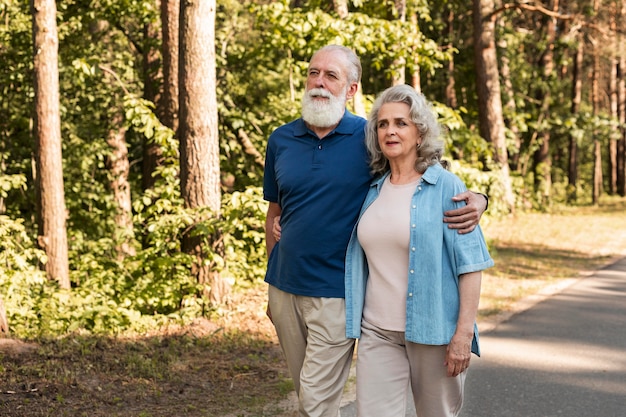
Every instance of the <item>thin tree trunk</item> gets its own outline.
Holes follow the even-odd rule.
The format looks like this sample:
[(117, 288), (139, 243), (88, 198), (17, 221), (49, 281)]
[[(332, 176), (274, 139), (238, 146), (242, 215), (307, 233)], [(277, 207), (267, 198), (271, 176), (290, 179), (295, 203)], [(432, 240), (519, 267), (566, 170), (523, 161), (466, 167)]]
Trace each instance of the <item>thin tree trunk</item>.
[(119, 236), (115, 236), (117, 259), (122, 260), (128, 255), (132, 256), (136, 254), (135, 248), (132, 244), (134, 237), (134, 233), (132, 217), (132, 205), (130, 184), (128, 178), (130, 170), (130, 163), (128, 157), (128, 149), (125, 136), (127, 128), (123, 127), (123, 115), (118, 113), (113, 118), (112, 123), (112, 127), (108, 134), (107, 143), (111, 148), (111, 154), (107, 160), (107, 166), (111, 175), (112, 180), (110, 185), (116, 205), (116, 214), (114, 219)]
[[(163, 121), (161, 112), (163, 108), (161, 102), (162, 96), (161, 92), (162, 90), (160, 80), (162, 75), (159, 48), (161, 33), (154, 22), (144, 23), (143, 38), (143, 49), (142, 53), (144, 88), (143, 97), (155, 104), (157, 116)], [(163, 163), (162, 151), (159, 145), (152, 140), (144, 137), (143, 142), (142, 181), (142, 186), (144, 190), (148, 189), (153, 187), (156, 179), (154, 174), (157, 168)], [(159, 0), (156, 1), (158, 7)]]
[(626, 56), (623, 51), (619, 56), (618, 65), (618, 116), (620, 124), (620, 138), (617, 142), (617, 192), (621, 197), (626, 196), (626, 112), (626, 76), (625, 72), (626, 66)]
[[(572, 94), (571, 113), (574, 117), (579, 114), (582, 100), (582, 78), (584, 51), (584, 41), (581, 35), (579, 38), (576, 53), (573, 65), (572, 78)], [(568, 190), (567, 197), (569, 202), (574, 202), (577, 200), (578, 160), (578, 148), (577, 137), (574, 135), (570, 135), (569, 140), (568, 178)]]
[(178, 68), (179, 50), (179, 24), (180, 4), (180, 0), (161, 0), (162, 37), (163, 39), (162, 55), (163, 63), (163, 92), (159, 114), (163, 124), (176, 132), (178, 128), (179, 92)]
[[(610, 58), (609, 85), (609, 89), (610, 113), (611, 117), (618, 121), (619, 118), (619, 103), (618, 82), (619, 58), (615, 55)], [(618, 140), (612, 136), (609, 139), (608, 151), (609, 175), (609, 195), (616, 195), (618, 187)], [(612, 12), (609, 13), (610, 37), (610, 42), (614, 45), (618, 46), (618, 41), (616, 15), (617, 10), (612, 9), (616, 5), (611, 3), (610, 7)]]
[[(193, 209), (209, 207), (213, 216), (219, 216), (221, 199), (219, 160), (219, 142), (217, 112), (216, 80), (215, 28), (216, 4), (215, 0), (207, 0), (199, 2), (182, 1), (180, 11), (180, 131), (180, 146), (181, 188), (182, 196), (187, 207)], [(192, 271), (200, 284), (204, 284), (206, 289), (205, 293), (213, 303), (222, 303), (226, 299), (228, 288), (226, 281), (222, 279), (213, 262), (206, 262), (208, 249), (203, 248), (201, 240), (190, 230), (183, 238), (183, 250), (187, 253), (195, 255), (196, 261)], [(220, 236), (215, 234), (212, 238), (210, 250), (223, 257)], [(196, 221), (202, 221), (207, 219), (199, 218)]]
[[(599, 199), (602, 193), (602, 184), (603, 180), (602, 167), (602, 162), (601, 143), (598, 137), (597, 132), (593, 132), (594, 155), (594, 159), (592, 191), (592, 202), (595, 206), (599, 203)], [(599, 88), (600, 64), (600, 48), (597, 42), (594, 44), (593, 55), (592, 86), (591, 90), (593, 113), (596, 117), (600, 112), (600, 92)], [(593, 8), (596, 15), (600, 7), (600, 0), (594, 0)]]
[(47, 255), (47, 262), (45, 266), (47, 277), (58, 281), (60, 288), (70, 289), (67, 233), (66, 228), (67, 215), (64, 197), (64, 190), (60, 116), (58, 64), (58, 40), (56, 20), (56, 5), (54, 0), (31, 0), (33, 23), (34, 60), (34, 126), (36, 170), (35, 174), (38, 199), (38, 218), (39, 230), (38, 243)]
[[(454, 56), (448, 61), (447, 76), (447, 82), (445, 91), (446, 103), (450, 108), (457, 109), (458, 107), (458, 103), (455, 86), (455, 65)], [(453, 46), (452, 41), (454, 33), (454, 12), (451, 8), (447, 10), (446, 27), (446, 31), (449, 41), (447, 46), (450, 50)]]
[(0, 297), (0, 337), (6, 336), (10, 336), (10, 332), (9, 325), (6, 310), (2, 297)]
[[(609, 139), (608, 150), (609, 176), (608, 180), (609, 192), (610, 195), (617, 195), (617, 175), (618, 171), (617, 156), (618, 148), (616, 139), (612, 135)], [(617, 81), (618, 63), (616, 58), (610, 59), (609, 84), (610, 116), (616, 120), (618, 119), (618, 104)]]
[(505, 139), (505, 135), (497, 57), (496, 53), (495, 30), (495, 18), (492, 14), (494, 7), (494, 0), (473, 0), (474, 30), (474, 43), (479, 111), (479, 121), (481, 136), (491, 143), (494, 151), (494, 159), (500, 170), (500, 175), (503, 187), (505, 204), (510, 211), (514, 211), (514, 196), (512, 190)]
[[(622, 49), (618, 54), (618, 72), (617, 76), (618, 106), (618, 117), (620, 124), (620, 138), (617, 142), (617, 193), (621, 196), (626, 196), (626, 53)], [(619, 22), (623, 22), (626, 17), (626, 1), (621, 1), (621, 6), (618, 12)], [(617, 42), (622, 45), (625, 43), (625, 37), (623, 33), (617, 33)]]
[[(405, 84), (405, 80), (406, 62), (404, 58), (399, 58), (394, 61), (393, 66), (395, 69), (392, 73), (392, 77), (391, 81), (392, 85), (400, 85)], [(396, 19), (401, 22), (406, 22), (406, 0), (394, 0), (394, 6), (396, 15)]]
[[(509, 114), (513, 115), (517, 113), (517, 107), (515, 101), (515, 93), (511, 79), (511, 73), (509, 63), (509, 59), (505, 54), (500, 58), (501, 68), (500, 72), (505, 98), (504, 108), (507, 109)], [(519, 167), (521, 144), (522, 143), (517, 123), (513, 122), (509, 124), (509, 129), (512, 134), (513, 147), (513, 152), (509, 147), (508, 150), (509, 165), (513, 171), (517, 171)], [(506, 51), (508, 48), (508, 44), (506, 38), (498, 39), (498, 46), (502, 51)], [(504, 19), (498, 22), (501, 27), (505, 25)]]
[[(541, 203), (546, 206), (550, 201), (552, 182), (551, 174), (552, 162), (550, 148), (551, 133), (549, 129), (544, 129), (540, 134), (540, 141), (538, 150), (534, 154), (534, 166), (535, 178), (534, 176), (535, 190), (541, 195), (542, 199)], [(556, 38), (556, 22), (554, 18), (550, 17), (546, 17), (545, 28), (546, 26), (546, 41), (547, 45), (540, 61), (540, 67), (543, 68), (543, 85), (548, 86), (552, 83), (548, 82), (552, 78), (554, 69), (554, 45)], [(545, 89), (538, 91), (537, 96), (538, 101), (541, 102), (541, 113), (546, 118), (550, 111), (551, 101), (551, 92), (549, 87), (544, 87)], [(554, 0), (551, 9), (556, 13), (559, 8), (559, 0)]]

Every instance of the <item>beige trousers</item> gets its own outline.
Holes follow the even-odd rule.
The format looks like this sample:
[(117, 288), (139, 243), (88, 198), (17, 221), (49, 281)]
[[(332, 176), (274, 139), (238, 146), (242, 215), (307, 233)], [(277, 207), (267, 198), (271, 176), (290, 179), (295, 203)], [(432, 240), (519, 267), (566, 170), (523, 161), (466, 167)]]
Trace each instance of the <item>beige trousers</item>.
[(354, 340), (345, 337), (345, 300), (341, 298), (326, 298), (299, 296), (287, 293), (270, 285), (269, 290), (269, 305), (274, 325), (298, 395), (300, 417), (337, 417), (339, 413), (341, 397), (349, 372), (354, 349)]
[(362, 334), (358, 344), (356, 376), (357, 384), (357, 417), (405, 417), (409, 390), (412, 392), (418, 417), (458, 417), (463, 401), (463, 393), (466, 371), (456, 377), (447, 377), (445, 364), (446, 346), (434, 346), (417, 344), (405, 341), (404, 332), (387, 331), (378, 328), (363, 319), (362, 324)]

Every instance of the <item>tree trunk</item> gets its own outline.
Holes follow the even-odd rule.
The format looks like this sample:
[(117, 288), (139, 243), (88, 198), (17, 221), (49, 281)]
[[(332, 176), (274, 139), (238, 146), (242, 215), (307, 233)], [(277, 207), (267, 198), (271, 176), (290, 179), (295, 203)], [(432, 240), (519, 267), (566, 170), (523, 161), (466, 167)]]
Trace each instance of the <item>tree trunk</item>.
[(134, 237), (134, 233), (132, 217), (132, 205), (130, 184), (128, 178), (130, 170), (130, 163), (128, 157), (128, 149), (125, 136), (127, 128), (123, 127), (123, 115), (119, 113), (113, 117), (112, 123), (112, 127), (108, 134), (107, 143), (111, 148), (111, 154), (107, 160), (107, 164), (112, 180), (110, 185), (116, 205), (115, 223), (119, 236), (115, 236), (117, 259), (122, 260), (128, 255), (132, 256), (136, 254), (132, 241)]
[(347, 18), (349, 14), (348, 1), (349, 0), (333, 0), (333, 8), (334, 10), (341, 19), (343, 19)]
[[(574, 117), (579, 114), (582, 100), (582, 78), (584, 51), (584, 41), (581, 35), (579, 38), (575, 58), (573, 63), (572, 80), (572, 94), (571, 113)], [(569, 140), (568, 178), (568, 188), (567, 197), (568, 201), (573, 203), (577, 200), (578, 158), (578, 148), (577, 137), (574, 135), (570, 135)]]
[[(502, 84), (504, 91), (505, 100), (504, 107), (510, 115), (515, 115), (517, 112), (517, 106), (515, 100), (515, 93), (512, 81), (511, 80), (511, 72), (509, 64), (509, 58), (505, 55), (500, 59), (501, 67), (500, 73), (502, 80)], [(509, 165), (513, 171), (518, 171), (520, 162), (521, 138), (517, 123), (513, 122), (509, 124), (509, 129), (512, 135), (513, 146), (508, 149), (508, 153)], [(498, 40), (498, 47), (505, 52), (509, 47), (506, 38)], [(504, 20), (499, 20), (499, 26), (502, 27), (506, 24)]]
[[(454, 56), (448, 61), (447, 76), (447, 82), (445, 90), (446, 104), (453, 109), (458, 109), (458, 103), (455, 86), (455, 65)], [(449, 41), (447, 48), (452, 50), (453, 46), (452, 40), (454, 35), (454, 12), (451, 8), (447, 10), (446, 21), (446, 31)]]
[[(159, 46), (161, 33), (154, 22), (144, 23), (143, 34), (142, 67), (144, 83), (143, 97), (155, 104), (157, 116), (162, 120), (162, 115), (158, 113), (162, 110), (161, 100), (162, 98), (160, 81), (161, 77), (161, 62), (159, 51)], [(144, 190), (154, 187), (156, 179), (154, 174), (158, 166), (162, 165), (162, 151), (159, 145), (152, 140), (143, 137), (142, 184)]]
[(178, 128), (178, 115), (179, 105), (178, 101), (179, 89), (178, 61), (179, 57), (179, 26), (180, 0), (161, 0), (162, 37), (163, 41), (162, 45), (163, 73), (163, 94), (160, 103), (160, 107), (159, 116), (163, 124), (176, 132)]
[(5, 336), (9, 336), (10, 332), (8, 320), (6, 313), (6, 310), (3, 299), (0, 296), (0, 337)]
[[(599, 203), (599, 199), (602, 193), (602, 184), (603, 180), (602, 173), (602, 164), (601, 143), (598, 138), (598, 134), (594, 130), (593, 135), (594, 166), (593, 171), (592, 198), (592, 202), (595, 206)], [(600, 99), (599, 82), (598, 77), (601, 75), (598, 73), (600, 66), (600, 61), (598, 45), (594, 45), (593, 58), (592, 87), (591, 92), (592, 98), (593, 114), (598, 115), (600, 111)]]
[[(617, 154), (618, 150), (617, 141), (613, 136), (609, 137), (608, 152), (609, 176), (608, 180), (609, 192), (610, 195), (617, 195), (617, 172), (618, 174)], [(609, 82), (609, 90), (610, 112), (611, 117), (618, 121), (618, 104), (617, 81), (618, 63), (616, 58), (612, 58), (610, 61)]]
[(47, 278), (57, 280), (61, 288), (70, 289), (66, 219), (67, 215), (64, 197), (64, 190), (60, 116), (58, 67), (58, 40), (56, 20), (56, 5), (54, 0), (31, 0), (34, 50), (34, 122), (36, 186), (38, 201), (38, 217), (39, 231), (38, 242), (48, 258), (45, 267)]
[[(618, 80), (617, 84), (618, 98), (618, 110), (620, 126), (620, 138), (617, 142), (617, 193), (623, 197), (626, 196), (626, 55), (622, 54), (619, 58), (618, 70), (617, 75)], [(622, 17), (626, 18), (626, 13), (622, 13)], [(624, 39), (624, 34), (619, 36)], [(626, 2), (624, 2), (624, 7), (626, 7)]]
[[(592, 202), (595, 206), (599, 203), (599, 199), (602, 193), (602, 185), (603, 181), (601, 143), (598, 138), (598, 134), (594, 130), (593, 135), (594, 166), (593, 169), (592, 198)], [(600, 46), (596, 40), (593, 46), (593, 64), (591, 93), (592, 109), (594, 116), (598, 116), (601, 110), (599, 81), (600, 73)], [(594, 12), (596, 15), (600, 7), (600, 0), (594, 0), (593, 4)]]
[(479, 122), (481, 136), (491, 143), (494, 150), (494, 159), (500, 170), (503, 187), (505, 204), (511, 212), (514, 208), (514, 196), (512, 190), (505, 139), (504, 125), (495, 38), (495, 18), (492, 14), (494, 7), (494, 0), (473, 0), (474, 46), (477, 81), (477, 91), (479, 107)]
[[(180, 4), (180, 100), (180, 148), (181, 190), (186, 206), (193, 209), (207, 207), (212, 211), (212, 215), (219, 216), (221, 199), (220, 190), (219, 145), (217, 110), (216, 85), (215, 26), (216, 4), (215, 0), (192, 2), (183, 0)], [(192, 271), (200, 283), (205, 285), (205, 293), (215, 304), (225, 301), (228, 287), (213, 264), (205, 262), (207, 255), (203, 249), (201, 240), (190, 231), (183, 237), (183, 250), (187, 253), (195, 255), (197, 260)], [(221, 252), (219, 236), (214, 235), (211, 250)], [(206, 220), (198, 217), (197, 221)]]
[[(619, 120), (619, 104), (618, 83), (619, 61), (617, 55), (613, 54), (610, 59), (609, 84), (609, 88), (610, 114), (613, 119)], [(609, 191), (610, 195), (616, 195), (618, 187), (618, 141), (612, 134), (609, 140), (608, 152), (609, 174)], [(610, 6), (611, 12), (609, 18), (610, 32), (609, 30), (610, 43), (618, 46), (618, 41), (616, 15), (616, 10), (613, 9), (614, 5)]]
[[(406, 62), (404, 58), (399, 58), (394, 61), (393, 66), (395, 69), (392, 73), (392, 80), (391, 78), (392, 85), (400, 85), (405, 84), (405, 80)], [(406, 0), (394, 0), (394, 5), (396, 20), (399, 20), (401, 22), (406, 22)]]
[[(541, 205), (549, 204), (551, 195), (552, 181), (551, 175), (552, 161), (550, 153), (550, 147), (551, 133), (549, 129), (545, 129), (540, 132), (540, 141), (538, 150), (534, 154), (534, 175), (535, 190), (542, 198)], [(547, 46), (540, 60), (540, 68), (543, 68), (542, 83), (544, 87), (537, 92), (537, 99), (541, 104), (541, 108), (542, 118), (547, 119), (551, 108), (551, 92), (548, 86), (551, 85), (550, 79), (553, 77), (554, 65), (554, 45), (556, 37), (556, 22), (554, 18), (545, 16), (546, 40)], [(557, 14), (559, 6), (559, 0), (554, 0), (551, 10)]]

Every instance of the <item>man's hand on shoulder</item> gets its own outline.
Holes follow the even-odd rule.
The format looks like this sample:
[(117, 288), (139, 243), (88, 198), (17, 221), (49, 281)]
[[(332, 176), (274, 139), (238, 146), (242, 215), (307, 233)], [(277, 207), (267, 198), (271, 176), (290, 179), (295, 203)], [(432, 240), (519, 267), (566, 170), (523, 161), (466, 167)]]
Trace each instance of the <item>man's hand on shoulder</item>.
[(483, 213), (487, 210), (488, 200), (487, 195), (471, 192), (473, 191), (466, 191), (451, 198), (455, 201), (465, 201), (466, 205), (457, 209), (451, 210), (444, 212), (444, 222), (448, 223), (448, 227), (452, 229), (457, 229), (459, 234), (464, 234), (473, 231), (478, 224)]

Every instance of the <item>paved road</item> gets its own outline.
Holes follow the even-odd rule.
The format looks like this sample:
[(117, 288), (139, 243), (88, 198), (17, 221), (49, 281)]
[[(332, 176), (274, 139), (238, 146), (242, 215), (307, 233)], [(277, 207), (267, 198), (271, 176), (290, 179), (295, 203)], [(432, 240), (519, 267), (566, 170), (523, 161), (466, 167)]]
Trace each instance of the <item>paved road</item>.
[[(473, 359), (466, 385), (466, 398), (461, 417), (626, 417), (626, 257), (578, 281), (563, 291), (514, 316), (481, 336), (482, 357)], [(341, 409), (341, 417), (352, 417), (356, 415), (354, 403), (350, 402)], [(409, 411), (406, 416), (415, 416), (414, 411)]]

